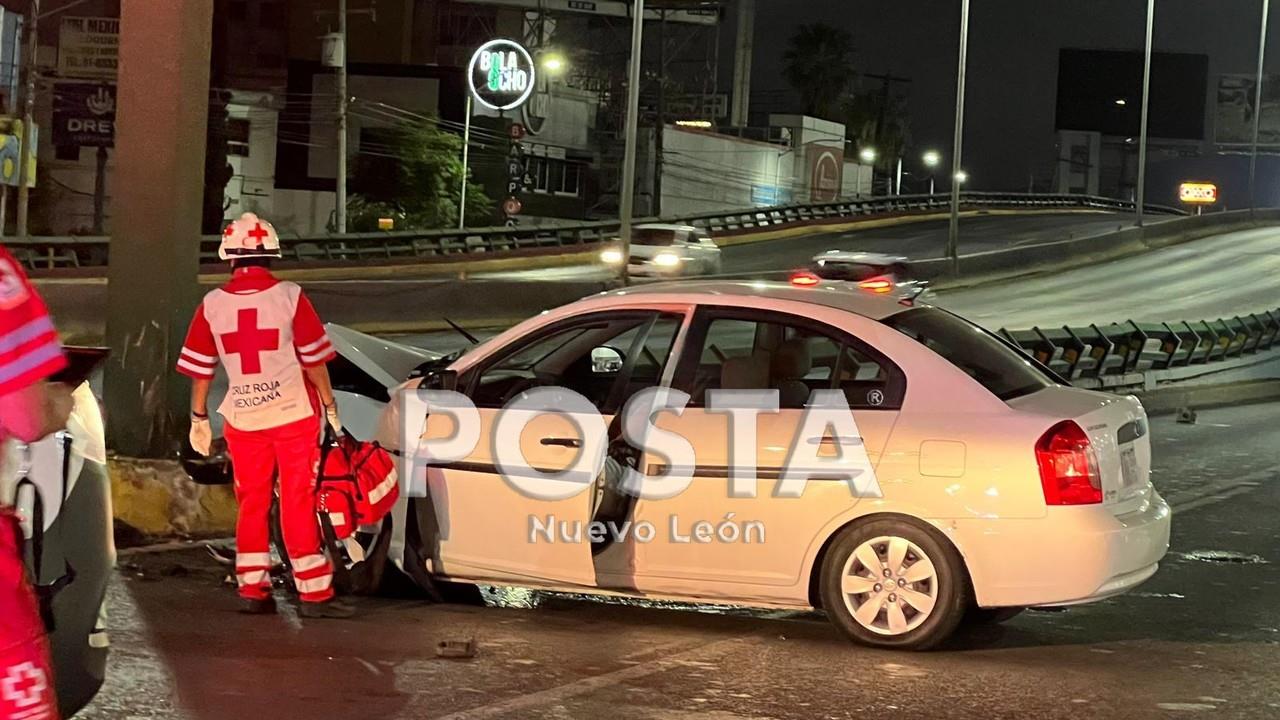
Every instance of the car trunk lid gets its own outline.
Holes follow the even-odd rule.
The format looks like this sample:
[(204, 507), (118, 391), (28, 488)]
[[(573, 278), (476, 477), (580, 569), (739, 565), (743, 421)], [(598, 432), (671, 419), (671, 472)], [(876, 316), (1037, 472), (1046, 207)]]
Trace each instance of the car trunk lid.
[(1072, 420), (1084, 430), (1096, 455), (1103, 493), (1103, 505), (1118, 516), (1139, 509), (1148, 501), (1152, 491), (1150, 480), (1151, 455), (1148, 420), (1141, 403), (1133, 396), (1122, 396), (1062, 386), (1056, 386), (1010, 400), (1007, 404), (1014, 409), (1046, 417), (1046, 429), (1062, 420)]

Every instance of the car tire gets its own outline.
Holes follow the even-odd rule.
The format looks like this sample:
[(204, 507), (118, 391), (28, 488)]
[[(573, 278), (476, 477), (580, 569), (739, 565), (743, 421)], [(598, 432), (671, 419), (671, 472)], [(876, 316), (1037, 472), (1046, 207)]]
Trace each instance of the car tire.
[(968, 609), (969, 580), (961, 558), (952, 545), (937, 532), (918, 522), (905, 519), (886, 518), (867, 521), (842, 530), (825, 554), (821, 570), (821, 599), (828, 618), (851, 640), (874, 647), (909, 650), (925, 650), (938, 645), (953, 634)]
[(964, 624), (974, 626), (981, 626), (1001, 624), (1018, 616), (1026, 609), (1022, 607), (1009, 607), (981, 608), (971, 604), (963, 620)]

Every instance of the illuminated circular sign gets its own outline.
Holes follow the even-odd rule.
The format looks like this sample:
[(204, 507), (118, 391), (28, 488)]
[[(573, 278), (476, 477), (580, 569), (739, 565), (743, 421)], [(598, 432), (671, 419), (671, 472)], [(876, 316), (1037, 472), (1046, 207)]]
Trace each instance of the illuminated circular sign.
[(497, 39), (488, 42), (478, 48), (471, 58), (468, 71), (468, 84), (473, 97), (480, 104), (488, 108), (501, 111), (516, 108), (528, 99), (535, 87), (535, 67), (531, 56), (523, 46), (511, 40)]

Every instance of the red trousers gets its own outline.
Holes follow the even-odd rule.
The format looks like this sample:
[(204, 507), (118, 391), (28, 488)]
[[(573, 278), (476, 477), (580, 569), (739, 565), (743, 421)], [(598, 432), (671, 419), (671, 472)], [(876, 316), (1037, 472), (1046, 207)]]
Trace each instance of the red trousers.
[(20, 548), (20, 528), (11, 510), (0, 508), (0, 720), (57, 720), (58, 714), (48, 649), (36, 600), (27, 579)]
[(319, 417), (313, 417), (267, 430), (241, 431), (227, 424), (224, 431), (233, 464), (236, 496), (239, 504), (236, 533), (237, 545), (236, 572), (240, 596), (252, 599), (264, 599), (270, 595), (270, 554), (269, 519), (275, 479), (278, 474), (280, 493), (280, 517), (285, 544), (299, 595), (303, 602), (321, 602), (333, 598), (332, 567), (321, 546), (321, 535), (315, 507), (315, 486), (319, 456)]

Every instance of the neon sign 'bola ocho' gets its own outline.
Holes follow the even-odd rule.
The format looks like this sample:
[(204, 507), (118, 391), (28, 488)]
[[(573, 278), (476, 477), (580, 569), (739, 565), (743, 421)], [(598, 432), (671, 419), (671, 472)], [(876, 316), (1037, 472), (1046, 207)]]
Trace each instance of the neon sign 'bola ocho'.
[(488, 42), (478, 48), (471, 58), (468, 70), (468, 81), (470, 90), (477, 103), (494, 110), (508, 110), (518, 107), (528, 99), (534, 89), (535, 69), (531, 56), (523, 46), (511, 40), (497, 39)]

